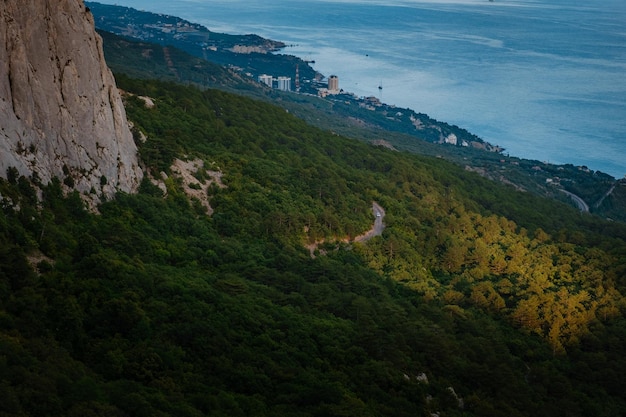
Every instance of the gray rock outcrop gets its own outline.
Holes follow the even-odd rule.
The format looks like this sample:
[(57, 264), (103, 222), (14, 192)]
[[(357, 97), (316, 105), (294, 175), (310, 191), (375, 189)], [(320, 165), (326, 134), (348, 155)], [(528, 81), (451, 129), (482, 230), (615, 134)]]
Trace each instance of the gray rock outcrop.
[(34, 172), (45, 183), (57, 176), (73, 188), (97, 200), (99, 195), (111, 196), (117, 191), (134, 192), (142, 179), (142, 172), (138, 165), (137, 150), (128, 125), (123, 104), (112, 74), (105, 62), (101, 39), (95, 31), (93, 17), (81, 0), (3, 0), (0, 4), (0, 176), (6, 177), (7, 168), (15, 166), (21, 175), (31, 176)]

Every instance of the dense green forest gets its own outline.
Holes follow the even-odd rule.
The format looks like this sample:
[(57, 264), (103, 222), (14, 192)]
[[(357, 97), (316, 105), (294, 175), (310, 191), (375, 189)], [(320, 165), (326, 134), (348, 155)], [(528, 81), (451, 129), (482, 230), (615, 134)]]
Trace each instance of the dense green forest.
[[(626, 323), (623, 317), (626, 270), (626, 226), (585, 215), (567, 205), (499, 185), (445, 160), (388, 150), (314, 128), (279, 107), (224, 92), (118, 76), (147, 176), (137, 195), (122, 194), (98, 206), (98, 213), (87, 212), (78, 193), (64, 193), (67, 177), (45, 185), (10, 170), (0, 184), (0, 412), (2, 416), (382, 416), (604, 416), (625, 415)], [(373, 225), (373, 201), (385, 208), (385, 232), (363, 244), (351, 241)], [(190, 180), (171, 167), (179, 160), (201, 161)], [(211, 210), (186, 192), (205, 189)], [(317, 242), (313, 254), (306, 245)]]

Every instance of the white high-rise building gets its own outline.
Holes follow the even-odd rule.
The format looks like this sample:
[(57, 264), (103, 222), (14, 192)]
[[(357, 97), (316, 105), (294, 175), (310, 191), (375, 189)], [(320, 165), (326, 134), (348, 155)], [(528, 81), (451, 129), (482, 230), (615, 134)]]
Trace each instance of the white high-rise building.
[(270, 87), (272, 87), (273, 79), (273, 78), (271, 75), (263, 74), (258, 76), (258, 81), (269, 86)]
[(279, 90), (286, 91), (291, 91), (291, 78), (289, 77), (281, 76), (277, 78), (277, 87)]

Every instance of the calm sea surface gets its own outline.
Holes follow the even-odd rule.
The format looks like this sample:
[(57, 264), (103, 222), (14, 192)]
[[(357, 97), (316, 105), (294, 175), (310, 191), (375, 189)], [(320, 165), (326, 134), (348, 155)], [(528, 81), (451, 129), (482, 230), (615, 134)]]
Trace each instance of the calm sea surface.
[(619, 178), (626, 174), (626, 0), (485, 0), (377, 1), (265, 0), (261, 1), (167, 0), (99, 0), (108, 3), (174, 15), (202, 24), (215, 31), (231, 33), (254, 33), (291, 44), (284, 52), (316, 61), (314, 68), (327, 76), (333, 74), (339, 77), (340, 87), (361, 96), (382, 96), (384, 102), (426, 113), (436, 119), (461, 126), (491, 143), (503, 146), (510, 155), (554, 163), (570, 163), (605, 172)]

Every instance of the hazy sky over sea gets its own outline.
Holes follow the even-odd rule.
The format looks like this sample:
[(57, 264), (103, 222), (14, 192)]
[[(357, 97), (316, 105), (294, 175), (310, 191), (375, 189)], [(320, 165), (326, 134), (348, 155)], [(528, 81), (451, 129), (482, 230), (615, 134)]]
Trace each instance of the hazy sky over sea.
[(437, 119), (466, 128), (489, 142), (505, 147), (511, 155), (555, 163), (582, 164), (621, 178), (626, 172), (626, 0), (518, 0), (395, 0), (391, 1), (361, 0), (225, 1), (199, 0), (105, 0), (103, 2), (170, 14), (203, 24), (212, 30), (233, 33), (254, 33), (291, 44), (284, 52), (315, 60), (315, 69), (326, 75), (338, 74), (341, 88), (362, 96), (382, 94), (383, 101), (423, 112)]

